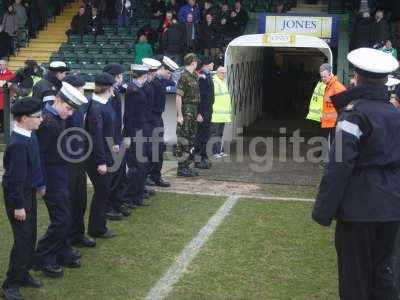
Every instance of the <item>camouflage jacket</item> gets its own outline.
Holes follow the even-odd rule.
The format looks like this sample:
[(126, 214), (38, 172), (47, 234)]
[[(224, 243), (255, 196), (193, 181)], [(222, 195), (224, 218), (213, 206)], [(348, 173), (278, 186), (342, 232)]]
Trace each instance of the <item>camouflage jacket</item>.
[(182, 74), (177, 84), (177, 87), (176, 94), (181, 96), (182, 98), (182, 105), (195, 104), (197, 105), (200, 102), (199, 79), (196, 73), (191, 74), (190, 72), (185, 69)]

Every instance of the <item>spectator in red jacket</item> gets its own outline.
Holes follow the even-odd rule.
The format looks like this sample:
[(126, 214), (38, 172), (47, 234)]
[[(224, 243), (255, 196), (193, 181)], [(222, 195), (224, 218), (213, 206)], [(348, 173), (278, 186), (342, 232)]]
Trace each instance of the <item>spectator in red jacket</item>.
[[(14, 73), (7, 68), (7, 61), (3, 59), (0, 59), (0, 81), (9, 81), (13, 79), (15, 75), (14, 74)], [(0, 121), (1, 127), (0, 131), (3, 132), (4, 130), (4, 90), (1, 84), (0, 87)]]

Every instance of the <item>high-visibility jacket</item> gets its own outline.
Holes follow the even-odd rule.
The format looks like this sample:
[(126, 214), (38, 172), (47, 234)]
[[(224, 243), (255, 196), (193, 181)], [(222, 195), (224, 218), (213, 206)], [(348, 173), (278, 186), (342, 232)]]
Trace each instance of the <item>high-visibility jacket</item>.
[(214, 123), (231, 123), (232, 119), (231, 113), (232, 115), (231, 99), (228, 88), (226, 82), (221, 80), (217, 75), (213, 75), (214, 91), (214, 99), (212, 119), (211, 122)]
[(32, 97), (33, 91), (33, 86), (34, 86), (40, 81), (41, 81), (42, 78), (38, 76), (32, 76), (33, 83), (31, 91), (28, 95), (27, 97)]
[(319, 81), (316, 86), (314, 90), (313, 94), (311, 98), (309, 108), (309, 112), (306, 118), (307, 119), (312, 120), (317, 122), (321, 122), (322, 116), (322, 112), (324, 95), (326, 86), (322, 81)]
[(330, 97), (347, 89), (346, 88), (346, 87), (341, 84), (338, 80), (336, 76), (333, 76), (329, 83), (327, 85), (325, 89), (323, 104), (323, 113), (322, 117), (321, 126), (323, 128), (331, 128), (335, 127), (337, 118), (337, 113), (330, 99)]

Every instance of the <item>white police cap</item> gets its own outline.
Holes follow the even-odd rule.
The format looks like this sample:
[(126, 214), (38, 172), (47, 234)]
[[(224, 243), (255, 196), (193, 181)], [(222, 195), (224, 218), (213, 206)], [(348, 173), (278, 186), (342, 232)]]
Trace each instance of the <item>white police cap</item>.
[(69, 69), (66, 63), (61, 61), (52, 61), (49, 66), (49, 70), (52, 71), (64, 72), (69, 70)]
[(70, 84), (66, 82), (62, 82), (62, 87), (59, 93), (60, 98), (74, 108), (79, 108), (82, 104), (86, 104), (88, 101), (86, 97), (76, 88)]
[(150, 58), (143, 58), (142, 61), (143, 65), (148, 67), (150, 71), (154, 71), (158, 70), (161, 66), (161, 62), (157, 60)]
[(374, 49), (370, 48), (360, 48), (354, 50), (350, 52), (347, 56), (348, 61), (356, 67), (356, 71), (362, 75), (369, 77), (383, 77), (398, 69), (399, 63), (392, 55), (379, 50)]
[(166, 68), (170, 70), (172, 72), (177, 71), (175, 70), (179, 69), (179, 65), (175, 63), (172, 59), (166, 56), (163, 56), (163, 58), (162, 62)]
[(146, 66), (144, 65), (135, 64), (131, 65), (131, 70), (135, 73), (139, 75), (147, 74), (149, 70), (150, 69)]

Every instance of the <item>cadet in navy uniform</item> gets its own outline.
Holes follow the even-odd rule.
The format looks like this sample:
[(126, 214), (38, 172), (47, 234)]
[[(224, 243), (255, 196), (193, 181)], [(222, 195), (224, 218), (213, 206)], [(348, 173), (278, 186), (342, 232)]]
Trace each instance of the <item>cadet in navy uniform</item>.
[[(142, 58), (143, 65), (149, 68), (149, 72), (147, 75), (147, 80), (143, 85), (143, 89), (146, 95), (147, 100), (145, 110), (145, 120), (144, 124), (143, 133), (145, 137), (149, 138), (149, 141), (144, 144), (144, 149), (147, 160), (145, 164), (145, 169), (146, 183), (150, 174), (153, 160), (152, 153), (152, 148), (154, 145), (151, 139), (153, 135), (153, 131), (156, 126), (156, 120), (152, 112), (152, 107), (154, 106), (155, 96), (155, 92), (154, 87), (152, 83), (155, 77), (157, 71), (162, 65), (160, 61), (150, 58)], [(153, 185), (151, 183), (147, 185)]]
[(395, 239), (400, 225), (400, 113), (388, 100), (388, 92), (385, 84), (388, 74), (396, 70), (400, 64), (392, 56), (375, 49), (361, 48), (348, 53), (347, 59), (356, 67), (356, 87), (341, 93), (342, 101), (346, 97), (349, 104), (345, 107), (338, 120), (335, 139), (330, 154), (330, 159), (325, 169), (311, 218), (323, 226), (329, 226), (335, 217), (337, 221), (336, 226), (335, 242), (338, 260), (339, 283), (340, 299), (350, 299), (399, 299), (395, 288), (392, 262), (395, 246)]
[(32, 94), (32, 98), (38, 99), (42, 101), (44, 107), (46, 102), (50, 101), (54, 101), (58, 93), (62, 86), (62, 82), (66, 76), (66, 73), (69, 69), (65, 62), (57, 61), (52, 61), (49, 66), (49, 72), (33, 87)]
[[(115, 79), (114, 90), (114, 96), (110, 98), (107, 104), (111, 106), (114, 112), (113, 125), (114, 129), (113, 138), (115, 145), (113, 151), (118, 152), (123, 156), (122, 144), (123, 140), (122, 133), (122, 108), (121, 95), (127, 91), (122, 84), (123, 80), (124, 67), (119, 64), (108, 64), (103, 68), (103, 72), (110, 74)], [(129, 216), (131, 212), (124, 204), (124, 195), (123, 195), (126, 170), (126, 163), (124, 158), (122, 158), (118, 170), (111, 173), (111, 177), (110, 196), (107, 203), (106, 217), (111, 220), (120, 220), (125, 216)]]
[[(71, 137), (70, 144), (72, 153), (65, 153), (72, 159), (68, 166), (69, 179), (68, 183), (69, 189), (69, 195), (71, 206), (72, 221), (70, 231), (70, 239), (72, 245), (88, 247), (94, 247), (97, 243), (92, 239), (85, 235), (85, 228), (84, 217), (87, 205), (87, 179), (84, 162), (86, 151), (85, 136), (78, 132), (79, 129), (84, 129), (84, 121), (87, 110), (88, 104), (83, 104), (66, 121), (66, 128), (71, 130), (69, 137)], [(85, 82), (80, 76), (72, 75), (68, 75), (64, 81), (70, 84), (79, 90), (83, 95), (84, 93)]]
[(6, 279), (2, 286), (2, 293), (5, 298), (19, 300), (22, 296), (19, 291), (19, 287), (33, 287), (37, 288), (42, 287), (42, 283), (32, 277), (29, 273), (32, 266), (33, 256), (36, 243), (37, 229), (37, 213), (36, 192), (39, 191), (43, 196), (45, 191), (41, 169), (39, 151), (36, 137), (32, 131), (37, 129), (42, 121), (41, 112), (41, 103), (30, 98), (26, 98), (18, 101), (11, 107), (11, 111), (15, 118), (16, 122), (4, 155), (3, 162), (5, 170), (2, 181), (6, 212), (11, 226), (14, 238), (14, 244), (10, 256), (9, 267)]
[(130, 207), (137, 206), (148, 206), (148, 204), (144, 202), (145, 192), (145, 164), (146, 158), (144, 155), (143, 129), (145, 121), (146, 95), (143, 89), (143, 85), (147, 79), (148, 67), (141, 65), (132, 65), (133, 77), (133, 82), (128, 85), (125, 100), (125, 110), (123, 120), (124, 124), (124, 128), (123, 132), (125, 139), (129, 141), (130, 146), (127, 152), (127, 164), (128, 168), (126, 194), (126, 201)]
[(91, 154), (86, 162), (86, 171), (93, 185), (94, 189), (90, 211), (88, 229), (89, 236), (96, 238), (102, 238), (106, 239), (115, 237), (117, 235), (106, 226), (106, 205), (110, 195), (111, 176), (107, 169), (113, 164), (112, 152), (113, 145), (107, 144), (107, 139), (112, 140), (114, 133), (113, 123), (115, 119), (115, 114), (113, 108), (108, 103), (109, 99), (114, 95), (113, 86), (115, 83), (114, 77), (107, 73), (96, 74), (94, 92), (89, 102), (89, 106), (86, 119), (86, 128), (92, 139), (93, 149)]
[(214, 86), (211, 73), (215, 67), (211, 57), (206, 56), (202, 59), (201, 68), (201, 73), (199, 76), (200, 100), (198, 108), (198, 114), (197, 118), (198, 124), (197, 134), (194, 142), (195, 166), (197, 168), (204, 169), (208, 169), (212, 166), (208, 159), (207, 151), (206, 147), (211, 135), (211, 119), (213, 110), (212, 109), (214, 101)]
[(75, 268), (80, 266), (80, 255), (79, 251), (72, 249), (70, 243), (71, 207), (68, 188), (68, 173), (67, 162), (62, 155), (58, 146), (58, 140), (65, 129), (65, 120), (73, 114), (74, 110), (79, 108), (83, 104), (87, 103), (87, 100), (82, 93), (70, 84), (63, 82), (62, 87), (55, 99), (53, 104), (47, 103), (43, 111), (43, 121), (37, 133), (39, 144), (42, 168), (47, 190), (44, 198), (49, 214), (50, 224), (44, 236), (39, 240), (36, 251), (35, 260), (36, 265), (47, 277), (63, 277), (63, 266)]
[[(162, 187), (170, 187), (170, 183), (162, 178), (161, 173), (163, 162), (163, 155), (165, 151), (165, 146), (163, 138), (164, 136), (164, 125), (162, 115), (165, 109), (166, 99), (166, 87), (176, 85), (171, 79), (171, 72), (176, 71), (179, 67), (176, 63), (169, 58), (164, 56), (162, 60), (162, 64), (155, 76), (151, 83), (153, 87), (154, 94), (154, 98), (151, 110), (153, 125), (153, 135), (158, 133), (158, 157), (152, 157), (149, 173), (149, 178), (154, 183), (149, 183)], [(157, 147), (157, 145), (153, 145), (153, 147)]]

